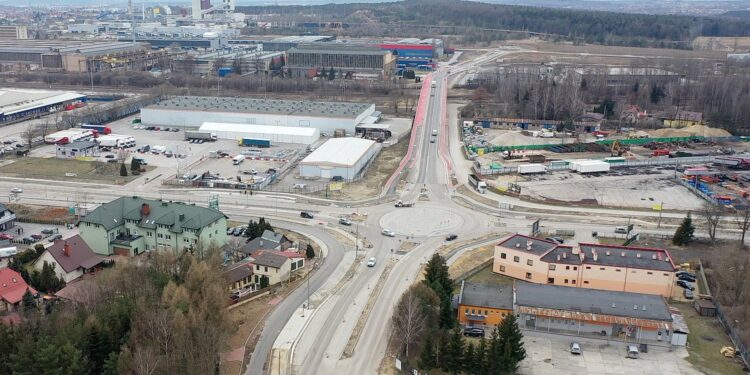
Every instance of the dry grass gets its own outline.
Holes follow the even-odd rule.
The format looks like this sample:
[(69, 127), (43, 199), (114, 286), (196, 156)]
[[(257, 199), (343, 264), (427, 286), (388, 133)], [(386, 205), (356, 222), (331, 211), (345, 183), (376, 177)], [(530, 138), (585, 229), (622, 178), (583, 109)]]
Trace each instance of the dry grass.
[(697, 50), (707, 50), (723, 52), (743, 52), (750, 49), (750, 37), (697, 37), (693, 42), (693, 48)]
[(479, 266), (486, 261), (493, 257), (494, 249), (494, 245), (490, 244), (472, 250), (465, 253), (458, 259), (449, 266), (449, 273), (451, 278), (455, 279), (459, 276), (463, 275)]
[[(120, 177), (120, 163), (107, 163), (95, 161), (83, 161), (67, 159), (26, 157), (17, 160), (12, 163), (0, 167), (0, 175), (10, 177), (27, 178), (64, 181), (87, 182), (123, 185), (142, 176), (131, 176), (128, 168), (128, 177)], [(146, 166), (147, 172), (155, 167)], [(74, 177), (69, 177), (65, 174), (74, 174)]]
[(67, 208), (63, 207), (40, 206), (36, 205), (18, 204), (8, 204), (7, 207), (14, 211), (16, 215), (19, 219), (25, 219), (35, 221), (40, 220), (61, 221), (65, 221), (70, 223), (74, 222), (76, 218), (75, 215), (71, 214)]
[(690, 330), (690, 335), (688, 335), (688, 353), (690, 354), (687, 360), (695, 366), (702, 372), (711, 375), (722, 375), (743, 374), (741, 361), (734, 359), (725, 358), (719, 351), (724, 346), (732, 346), (731, 342), (724, 332), (722, 327), (716, 318), (704, 317), (699, 316), (691, 304), (674, 304), (673, 306), (679, 308)]

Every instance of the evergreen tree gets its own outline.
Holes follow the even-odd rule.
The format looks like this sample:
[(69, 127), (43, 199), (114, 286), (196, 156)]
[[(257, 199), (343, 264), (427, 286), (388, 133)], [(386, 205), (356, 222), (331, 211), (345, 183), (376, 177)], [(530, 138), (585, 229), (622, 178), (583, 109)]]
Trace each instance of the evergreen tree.
[(95, 324), (88, 331), (84, 348), (86, 356), (88, 359), (89, 368), (92, 374), (98, 374), (102, 373), (105, 361), (109, 358), (110, 350), (106, 337)]
[(128, 172), (126, 167), (124, 163), (122, 163), (120, 169), (120, 176), (124, 177), (128, 176)]
[(428, 371), (436, 367), (436, 356), (434, 344), (432, 340), (432, 335), (428, 334), (423, 344), (423, 348), (420, 354), (419, 367), (423, 370)]
[(330, 80), (334, 80), (336, 76), (336, 74), (333, 67), (331, 67), (328, 74), (328, 79)]
[(460, 329), (455, 327), (451, 332), (448, 342), (447, 351), (443, 356), (442, 369), (454, 375), (458, 374), (463, 369), (464, 355), (464, 338)]
[(270, 282), (268, 277), (265, 275), (264, 275), (260, 277), (260, 288), (263, 289), (268, 287)]
[(479, 375), (489, 375), (488, 368), (489, 364), (488, 361), (488, 357), (487, 353), (488, 349), (487, 345), (487, 341), (483, 336), (480, 341), (475, 350), (475, 355), (476, 359), (474, 361), (475, 364), (474, 369), (474, 374)]
[(523, 335), (517, 323), (517, 317), (513, 314), (508, 314), (503, 320), (498, 329), (500, 341), (502, 340), (501, 363), (505, 372), (510, 373), (515, 373), (520, 362), (526, 358), (526, 354), (523, 342)]
[(455, 315), (451, 306), (451, 302), (450, 298), (442, 298), (441, 303), (439, 317), (439, 325), (441, 328), (448, 329), (453, 328), (455, 324)]
[(469, 375), (473, 375), (477, 373), (477, 355), (474, 344), (471, 342), (469, 342), (466, 347), (463, 358), (464, 358), (463, 363), (462, 361), (463, 367), (463, 371)]
[(680, 246), (684, 246), (689, 244), (694, 238), (694, 234), (695, 228), (692, 222), (690, 213), (683, 219), (680, 225), (675, 232), (672, 240), (673, 244)]
[(14, 353), (10, 354), (7, 365), (14, 375), (36, 375), (35, 366), (35, 360), (34, 355), (37, 349), (33, 338), (29, 335), (22, 335), (23, 338), (18, 345)]
[[(441, 299), (447, 294), (449, 298), (453, 287), (453, 281), (449, 278), (448, 267), (443, 257), (436, 253), (435, 253), (425, 267), (425, 279), (424, 281), (427, 285), (436, 290)], [(441, 288), (438, 292), (436, 285), (440, 285)]]
[(490, 337), (486, 352), (487, 364), (486, 369), (488, 374), (502, 374), (505, 367), (500, 363), (500, 359), (502, 355), (502, 343), (500, 338), (498, 326), (496, 326), (493, 330)]
[(440, 332), (440, 340), (438, 344), (437, 351), (435, 355), (436, 360), (435, 361), (435, 368), (439, 368), (443, 369), (446, 362), (445, 356), (447, 356), (449, 344), (448, 335), (444, 332)]
[(109, 355), (105, 361), (102, 370), (102, 375), (118, 375), (118, 361), (119, 357), (117, 352), (110, 352)]
[(315, 257), (315, 253), (313, 248), (311, 244), (308, 244), (306, 248), (306, 255), (307, 259), (311, 259)]
[(138, 158), (132, 158), (131, 163), (131, 167), (130, 165), (131, 172), (139, 172), (141, 166)]
[(27, 289), (22, 298), (23, 306), (24, 311), (30, 311), (35, 310), (37, 306), (36, 301), (33, 296), (28, 289)]

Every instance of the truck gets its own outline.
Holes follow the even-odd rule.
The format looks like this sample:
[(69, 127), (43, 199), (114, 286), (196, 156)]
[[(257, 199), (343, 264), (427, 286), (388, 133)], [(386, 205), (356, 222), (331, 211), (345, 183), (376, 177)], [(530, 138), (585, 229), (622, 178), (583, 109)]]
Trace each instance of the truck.
[(544, 173), (546, 172), (546, 168), (547, 167), (542, 164), (520, 164), (522, 165), (518, 165), (517, 172), (519, 174), (527, 174)]
[(14, 247), (8, 247), (0, 248), (0, 258), (5, 258), (9, 257), (14, 256), (17, 254), (17, 247), (13, 246)]
[(133, 136), (111, 134), (109, 135), (104, 135), (97, 138), (97, 143), (98, 141), (100, 147), (121, 148), (127, 148), (135, 146), (137, 144)]
[(476, 189), (480, 194), (485, 194), (486, 192), (487, 187), (486, 183), (479, 178), (479, 177), (474, 174), (470, 174), (468, 177), (468, 181), (470, 185)]
[(401, 200), (399, 200), (395, 203), (395, 207), (400, 208), (404, 208), (413, 207), (414, 205), (414, 203), (405, 203)]
[(432, 80), (431, 85), (432, 88), (435, 88), (437, 84), (436, 80)]
[(209, 141), (216, 141), (218, 136), (214, 133), (209, 132), (193, 131), (185, 131), (185, 140), (193, 140), (193, 139)]
[(77, 141), (90, 139), (95, 137), (94, 130), (80, 129), (77, 130), (71, 129), (56, 132), (45, 136), (43, 141), (48, 144), (66, 144)]
[(245, 159), (245, 156), (241, 154), (232, 158), (232, 161), (233, 165), (238, 165), (242, 163)]
[(269, 139), (255, 138), (242, 138), (239, 142), (240, 147), (241, 146), (254, 147), (263, 148), (267, 148), (271, 146), (271, 142)]
[(596, 160), (591, 160), (589, 161), (581, 162), (576, 165), (576, 171), (580, 173), (594, 173), (607, 172), (610, 170), (611, 164), (604, 161)]
[(82, 129), (93, 130), (97, 131), (100, 135), (107, 135), (111, 134), (112, 131), (110, 127), (104, 125), (82, 124), (81, 127)]

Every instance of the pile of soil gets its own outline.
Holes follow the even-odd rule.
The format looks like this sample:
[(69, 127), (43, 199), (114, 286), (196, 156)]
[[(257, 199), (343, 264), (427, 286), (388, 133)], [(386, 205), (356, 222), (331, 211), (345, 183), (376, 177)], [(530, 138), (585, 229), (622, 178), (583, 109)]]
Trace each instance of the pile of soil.
[(729, 132), (723, 129), (713, 128), (702, 125), (696, 125), (679, 129), (669, 128), (665, 128), (652, 131), (650, 133), (652, 137), (684, 137), (695, 136), (718, 137), (728, 137), (732, 135)]

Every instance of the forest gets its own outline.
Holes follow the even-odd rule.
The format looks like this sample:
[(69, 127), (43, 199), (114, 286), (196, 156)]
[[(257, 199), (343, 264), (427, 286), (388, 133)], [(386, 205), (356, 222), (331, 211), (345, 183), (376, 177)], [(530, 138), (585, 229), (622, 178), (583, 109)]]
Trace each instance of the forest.
[(316, 6), (253, 6), (237, 7), (238, 11), (248, 14), (269, 14), (279, 15), (298, 22), (326, 22), (335, 21), (348, 23), (347, 35), (355, 35), (364, 31), (378, 35), (398, 36), (407, 26), (422, 27), (425, 32), (460, 36), (465, 43), (485, 42), (507, 37), (503, 30), (514, 30), (548, 34), (553, 37), (582, 42), (613, 45), (689, 48), (692, 39), (699, 36), (750, 36), (750, 20), (737, 18), (719, 18), (669, 15), (651, 15), (557, 9), (521, 6), (490, 4), (471, 1), (443, 0), (409, 0), (400, 2), (369, 4), (332, 4)]

